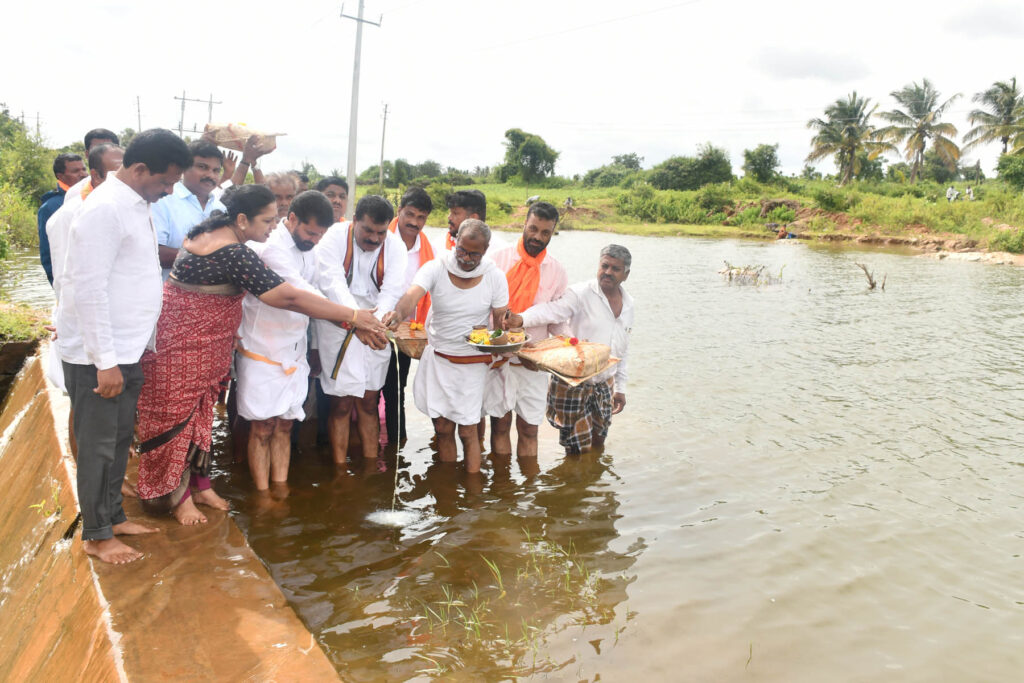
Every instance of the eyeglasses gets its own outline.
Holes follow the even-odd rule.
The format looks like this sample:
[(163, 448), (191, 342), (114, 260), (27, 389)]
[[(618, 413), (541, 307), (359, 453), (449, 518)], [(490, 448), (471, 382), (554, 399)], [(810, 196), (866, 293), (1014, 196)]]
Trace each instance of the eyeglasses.
[(464, 249), (460, 246), (456, 246), (455, 249), (456, 254), (464, 258), (468, 258), (474, 260), (479, 260), (484, 256), (484, 252), (470, 252)]

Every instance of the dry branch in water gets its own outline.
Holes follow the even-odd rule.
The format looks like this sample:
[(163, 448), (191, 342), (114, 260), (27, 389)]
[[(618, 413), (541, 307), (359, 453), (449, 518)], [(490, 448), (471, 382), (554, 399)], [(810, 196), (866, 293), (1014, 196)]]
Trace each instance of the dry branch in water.
[[(877, 283), (874, 278), (873, 275), (863, 263), (856, 263), (856, 265), (862, 269), (868, 281), (869, 290), (875, 290)], [(884, 292), (887, 274), (884, 274), (880, 289)]]

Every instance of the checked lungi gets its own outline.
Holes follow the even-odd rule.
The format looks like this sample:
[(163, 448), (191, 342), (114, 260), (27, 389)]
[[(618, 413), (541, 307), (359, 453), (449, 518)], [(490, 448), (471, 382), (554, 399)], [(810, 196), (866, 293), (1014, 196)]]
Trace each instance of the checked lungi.
[(613, 403), (612, 398), (613, 378), (595, 383), (586, 383), (573, 387), (552, 376), (549, 386), (547, 401), (547, 417), (550, 424), (559, 429), (559, 443), (571, 453), (579, 454), (591, 447), (592, 439), (595, 435), (602, 439), (606, 437), (610, 426)]

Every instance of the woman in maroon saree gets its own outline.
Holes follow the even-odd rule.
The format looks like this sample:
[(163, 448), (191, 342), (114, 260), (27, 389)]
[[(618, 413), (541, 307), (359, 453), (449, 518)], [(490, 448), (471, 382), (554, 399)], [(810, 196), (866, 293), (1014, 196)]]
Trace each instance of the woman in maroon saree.
[(162, 310), (157, 326), (156, 352), (146, 352), (142, 358), (144, 382), (138, 405), (139, 471), (137, 490), (145, 510), (150, 513), (172, 513), (184, 525), (208, 521), (194, 503), (226, 510), (229, 504), (212, 490), (209, 477), (213, 407), (228, 377), (236, 333), (242, 316), (241, 302), (246, 290), (268, 305), (293, 310), (314, 317), (369, 330), (384, 331), (371, 311), (355, 311), (289, 285), (265, 265), (245, 241), (264, 242), (277, 222), (276, 200), (268, 188), (258, 185), (245, 185), (224, 197), (228, 213), (218, 212), (191, 230), (164, 286)]

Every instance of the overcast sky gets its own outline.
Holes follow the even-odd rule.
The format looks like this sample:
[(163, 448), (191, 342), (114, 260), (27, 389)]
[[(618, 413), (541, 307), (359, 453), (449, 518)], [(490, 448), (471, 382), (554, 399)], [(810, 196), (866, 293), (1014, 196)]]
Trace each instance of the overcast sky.
[[(777, 142), (784, 173), (799, 172), (809, 148), (808, 119), (822, 115), (825, 105), (855, 90), (886, 110), (896, 105), (888, 93), (927, 76), (945, 97), (962, 92), (947, 119), (965, 134), (972, 94), (1018, 74), (1024, 3), (998, 0), (970, 2), (867, 0), (859, 2), (716, 0), (559, 1), (367, 0), (365, 17), (383, 24), (363, 27), (357, 166), (361, 171), (379, 159), (383, 105), (389, 104), (384, 158), (427, 159), (464, 169), (500, 163), (504, 130), (515, 126), (539, 135), (561, 153), (555, 172), (568, 176), (607, 163), (613, 155), (635, 151), (648, 167), (676, 154), (691, 154), (706, 140), (728, 150), (738, 175), (744, 149)], [(44, 137), (53, 147), (68, 144), (92, 127), (137, 128), (136, 95), (141, 101), (142, 127), (177, 127), (181, 110), (174, 95), (215, 99), (214, 122), (243, 122), (262, 130), (288, 133), (262, 165), (271, 171), (292, 168), (309, 159), (322, 172), (346, 168), (355, 22), (338, 17), (342, 3), (323, 0), (216, 0), (161, 3), (130, 0), (8, 2), (0, 29), (0, 101), (33, 125), (38, 110)], [(991, 145), (966, 156), (991, 172), (999, 150)], [(207, 105), (191, 103), (186, 107), (185, 128), (206, 123)], [(345, 14), (356, 14), (358, 2), (345, 2)], [(830, 160), (817, 166), (831, 173)]]

